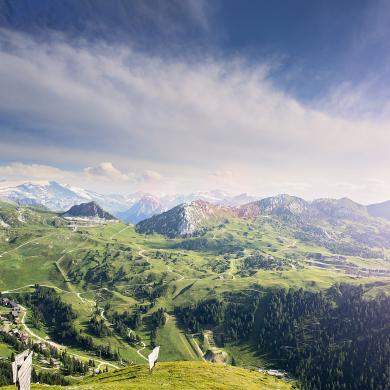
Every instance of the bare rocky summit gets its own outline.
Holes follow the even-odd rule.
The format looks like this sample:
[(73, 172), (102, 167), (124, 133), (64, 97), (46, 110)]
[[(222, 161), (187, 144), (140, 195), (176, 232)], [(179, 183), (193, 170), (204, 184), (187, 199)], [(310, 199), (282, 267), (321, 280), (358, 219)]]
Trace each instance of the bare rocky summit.
[(68, 218), (76, 218), (97, 219), (112, 220), (116, 220), (116, 218), (104, 210), (95, 202), (90, 202), (88, 203), (84, 203), (77, 205), (73, 206), (66, 212), (62, 214), (63, 217)]
[(152, 233), (158, 233), (166, 236), (170, 238), (181, 236), (190, 236), (199, 234), (210, 226), (220, 223), (223, 223), (226, 219), (235, 215), (235, 209), (213, 204), (202, 200), (198, 200), (189, 203), (185, 203), (175, 207), (167, 211), (140, 222), (136, 226), (136, 230), (141, 233), (151, 234)]

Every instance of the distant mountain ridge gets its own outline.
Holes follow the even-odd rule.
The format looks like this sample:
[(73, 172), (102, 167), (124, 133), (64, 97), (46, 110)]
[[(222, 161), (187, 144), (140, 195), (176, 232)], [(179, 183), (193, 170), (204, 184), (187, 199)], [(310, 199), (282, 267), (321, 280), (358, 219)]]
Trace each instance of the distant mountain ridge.
[(13, 187), (0, 188), (0, 199), (11, 201), (21, 205), (40, 206), (44, 206), (53, 211), (59, 212), (67, 210), (74, 205), (87, 202), (94, 201), (98, 203), (102, 207), (114, 213), (118, 210), (125, 210), (130, 206), (121, 195), (103, 195), (84, 189), (59, 183), (54, 181), (40, 183), (26, 183)]
[(160, 198), (149, 194), (144, 195), (127, 210), (122, 212), (117, 213), (117, 217), (127, 223), (131, 223), (135, 224), (154, 215), (159, 214), (172, 208), (180, 204), (200, 200), (208, 202), (212, 204), (217, 204), (225, 206), (237, 206), (258, 199), (257, 197), (251, 196), (245, 193), (234, 196), (231, 196), (221, 191), (214, 190), (209, 192), (199, 192), (186, 195), (169, 195), (161, 197)]
[(104, 210), (95, 202), (90, 202), (88, 203), (84, 203), (77, 205), (72, 206), (68, 211), (62, 214), (63, 217), (68, 218), (78, 218), (97, 219), (112, 220), (116, 220), (116, 218)]
[(390, 201), (386, 201), (380, 203), (374, 204), (367, 206), (368, 211), (371, 215), (377, 217), (381, 217), (390, 220)]
[(141, 199), (133, 204), (128, 210), (118, 213), (117, 216), (122, 220), (127, 223), (137, 223), (154, 215), (165, 211), (165, 209), (158, 198), (151, 195), (144, 195)]
[(243, 217), (250, 218), (256, 217), (260, 215), (275, 214), (283, 214), (300, 215), (305, 214), (309, 212), (309, 203), (301, 198), (284, 194), (283, 194), (272, 197), (266, 198), (240, 206), (237, 210), (238, 216)]
[(315, 200), (310, 204), (314, 207), (320, 212), (330, 217), (339, 218), (343, 218), (355, 220), (363, 219), (369, 217), (369, 212), (367, 207), (357, 203), (348, 198), (345, 197), (340, 199), (319, 199)]
[(227, 218), (234, 215), (233, 209), (201, 200), (197, 200), (189, 203), (185, 203), (177, 206), (168, 211), (162, 213), (140, 222), (136, 226), (136, 230), (141, 233), (149, 234), (154, 233), (158, 233), (166, 236), (170, 238), (181, 236), (192, 236), (200, 233), (210, 224), (222, 223)]
[(282, 194), (266, 198), (237, 207), (228, 207), (204, 201), (195, 201), (177, 206), (167, 211), (140, 222), (136, 226), (137, 231), (141, 233), (159, 233), (171, 238), (175, 237), (197, 235), (201, 233), (207, 226), (219, 224), (226, 219), (233, 218), (256, 219), (260, 217), (273, 216), (286, 223), (297, 223), (309, 229), (312, 233), (329, 239), (327, 232), (321, 227), (328, 223), (345, 220), (364, 222), (374, 218), (369, 212), (370, 209), (347, 198), (335, 199), (319, 199), (310, 202), (298, 197)]
[(26, 183), (13, 187), (0, 187), (0, 199), (13, 202), (18, 204), (41, 208), (44, 207), (52, 211), (63, 212), (76, 205), (93, 201), (100, 205), (103, 209), (127, 223), (135, 224), (154, 215), (167, 211), (178, 205), (199, 200), (228, 207), (235, 208), (239, 216), (249, 218), (257, 215), (270, 213), (274, 215), (279, 214), (287, 216), (309, 215), (313, 217), (321, 215), (332, 218), (343, 217), (352, 217), (356, 219), (362, 219), (368, 216), (381, 217), (390, 220), (390, 201), (366, 206), (357, 203), (347, 198), (335, 199), (322, 198), (310, 202), (298, 197), (284, 194), (261, 199), (245, 193), (233, 196), (219, 190), (181, 194), (156, 196), (143, 192), (136, 192), (128, 195), (112, 194), (101, 194), (81, 188), (51, 181), (40, 183)]
[(368, 208), (353, 201), (347, 198), (336, 199), (326, 198), (317, 199), (310, 202), (298, 197), (284, 194), (266, 198), (250, 203), (238, 207), (238, 215), (241, 217), (256, 217), (260, 215), (280, 215), (285, 216), (289, 215), (298, 217), (299, 216), (307, 219), (324, 218), (333, 218), (350, 219), (355, 220), (369, 217)]
[(170, 209), (182, 203), (189, 202), (196, 200), (204, 200), (212, 203), (233, 206), (243, 204), (259, 198), (246, 194), (242, 194), (231, 196), (222, 191), (216, 190), (205, 192), (196, 192), (188, 194), (180, 194), (157, 196), (142, 192), (136, 192), (128, 195), (112, 194), (101, 194), (81, 188), (55, 182), (50, 180), (49, 182), (31, 183), (26, 183), (13, 187), (0, 188), (0, 199), (14, 202), (18, 204), (39, 207), (43, 206), (52, 211), (60, 212), (65, 211), (74, 205), (94, 201), (110, 213), (128, 223), (137, 223), (142, 220)]

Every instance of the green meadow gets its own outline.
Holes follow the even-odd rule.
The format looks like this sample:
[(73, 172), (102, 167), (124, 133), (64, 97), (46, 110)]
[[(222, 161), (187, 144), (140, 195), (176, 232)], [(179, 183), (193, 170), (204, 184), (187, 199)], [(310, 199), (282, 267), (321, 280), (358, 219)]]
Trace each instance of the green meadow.
[[(187, 306), (212, 297), (223, 301), (230, 293), (255, 294), (261, 298), (268, 289), (302, 288), (313, 291), (323, 290), (337, 283), (364, 284), (367, 288), (367, 298), (390, 293), (390, 278), (382, 276), (365, 276), (349, 272), (348, 268), (341, 269), (332, 263), (317, 264), (307, 261), (314, 252), (325, 258), (333, 255), (329, 250), (313, 242), (301, 241), (294, 236), (294, 229), (279, 225), (270, 220), (254, 221), (232, 219), (222, 227), (211, 228), (201, 237), (169, 239), (159, 235), (141, 235), (136, 232), (134, 226), (116, 223), (87, 228), (69, 229), (53, 213), (28, 211), (30, 220), (16, 222), (12, 228), (0, 228), (0, 290), (11, 296), (31, 292), (35, 283), (54, 288), (63, 302), (70, 305), (77, 316), (73, 323), (78, 332), (90, 336), (96, 346), (108, 346), (119, 353), (120, 361), (110, 361), (109, 370), (128, 364), (145, 364), (145, 357), (151, 350), (151, 318), (158, 309), (165, 310), (165, 323), (156, 330), (155, 341), (161, 347), (160, 362), (185, 361), (201, 361), (209, 346), (192, 335), (179, 323), (174, 314), (175, 307)], [(266, 367), (273, 364), (264, 356), (255, 355), (250, 339), (243, 343), (229, 343), (223, 346), (229, 361), (244, 367)], [(112, 316), (135, 312), (141, 308), (141, 322), (137, 329), (131, 330), (142, 342), (132, 344), (119, 335), (111, 320)], [(351, 267), (390, 270), (390, 263), (384, 259), (370, 259), (347, 255), (347, 260)], [(257, 252), (278, 262), (276, 267), (248, 268), (245, 258)], [(88, 324), (92, 316), (97, 316), (111, 331), (110, 335), (101, 338), (89, 331)], [(92, 352), (64, 345), (68, 352), (84, 360), (96, 359), (105, 364), (104, 360)], [(41, 339), (50, 340), (50, 333), (47, 327), (34, 328), (29, 307), (26, 317), (26, 325)], [(124, 374), (118, 374), (126, 388), (142, 388), (137, 380), (127, 381)], [(106, 381), (99, 377), (85, 384), (86, 388), (100, 388)], [(0, 356), (9, 356), (13, 347), (0, 343)], [(128, 369), (127, 374), (138, 379), (143, 367)], [(152, 389), (158, 382), (158, 376), (146, 377), (142, 375)], [(161, 380), (165, 383), (171, 366), (164, 363)], [(15, 217), (12, 207), (1, 204), (2, 212)], [(204, 375), (211, 375), (208, 380), (212, 381), (213, 366), (208, 365)], [(192, 367), (199, 376), (202, 372), (200, 363), (194, 363)], [(194, 382), (189, 388), (207, 388)], [(239, 376), (237, 370), (231, 378), (233, 384)], [(231, 388), (228, 380), (224, 386), (214, 388)], [(259, 374), (249, 372), (250, 379)], [(179, 363), (178, 369), (190, 363)], [(223, 368), (228, 373), (237, 369)], [(107, 379), (107, 389), (112, 386)], [(184, 369), (177, 376), (184, 375)]]

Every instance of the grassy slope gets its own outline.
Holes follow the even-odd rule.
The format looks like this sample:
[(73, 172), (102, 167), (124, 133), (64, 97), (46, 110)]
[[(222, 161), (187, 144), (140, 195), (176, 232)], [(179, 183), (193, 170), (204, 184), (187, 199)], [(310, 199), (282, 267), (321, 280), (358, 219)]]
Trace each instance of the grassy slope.
[[(54, 218), (52, 213), (40, 213), (31, 223), (21, 224), (10, 231), (0, 228), (0, 238), (17, 233), (16, 241), (9, 243), (0, 239), (0, 254), (7, 251), (0, 259), (0, 290), (19, 288), (35, 282), (59, 287), (69, 292), (60, 294), (62, 298), (73, 306), (79, 316), (75, 324), (77, 328), (85, 330), (93, 308), (89, 302), (83, 302), (77, 295), (78, 291), (85, 298), (96, 302), (101, 309), (108, 302), (118, 311), (130, 310), (138, 302), (132, 297), (131, 283), (144, 283), (148, 274), (163, 275), (169, 287), (166, 294), (159, 299), (153, 311), (158, 307), (164, 307), (171, 313), (175, 305), (186, 305), (205, 298), (220, 297), (226, 292), (277, 287), (299, 287), (314, 290), (328, 287), (338, 281), (355, 283), (380, 282), (382, 286), (373, 286), (373, 292), (390, 290), (390, 278), (356, 278), (331, 268), (313, 267), (305, 263), (305, 252), (318, 252), (329, 256), (327, 249), (295, 240), (289, 230), (278, 230), (270, 223), (254, 224), (244, 221), (234, 220), (223, 228), (209, 231), (205, 236), (209, 243), (209, 247), (193, 250), (180, 248), (185, 239), (169, 240), (157, 235), (143, 236), (136, 233), (133, 227), (119, 223), (95, 228), (81, 228), (76, 232), (61, 228), (54, 228), (40, 222), (46, 218)], [(120, 282), (108, 287), (113, 295), (106, 301), (98, 298), (99, 286), (67, 281), (55, 263), (64, 255), (60, 265), (65, 274), (79, 266), (85, 271), (92, 265), (80, 262), (89, 249), (102, 253), (107, 242), (113, 249), (122, 251), (120, 256), (111, 260), (116, 269), (123, 265), (132, 279), (128, 282)], [(243, 258), (235, 258), (235, 254), (229, 254), (226, 260), (217, 247), (220, 242), (243, 246), (245, 256), (255, 249), (274, 256), (295, 257), (302, 267), (296, 269), (272, 270), (260, 270), (251, 276), (241, 277), (237, 274)], [(186, 337), (177, 325), (172, 315), (166, 326), (158, 331), (157, 340), (161, 347), (161, 360), (185, 360), (198, 359)], [(135, 363), (143, 363), (143, 359), (136, 353), (136, 348), (131, 347), (117, 336), (102, 339), (94, 337), (95, 344), (110, 344), (112, 348), (119, 349), (122, 357)], [(260, 366), (260, 362), (246, 346), (228, 346), (227, 351), (242, 358), (239, 364)], [(379, 268), (390, 268), (389, 263), (382, 260), (353, 258), (347, 259), (365, 267), (372, 265)], [(147, 346), (143, 354), (149, 352), (149, 328), (144, 324), (137, 332)], [(134, 256), (142, 260), (126, 260), (126, 251), (120, 247), (130, 247)], [(226, 263), (227, 267), (224, 271), (215, 271), (215, 262)], [(145, 271), (135, 263), (145, 261), (151, 266)], [(167, 259), (157, 258), (156, 251), (163, 252), (171, 256)], [(39, 332), (44, 337), (44, 329)], [(73, 351), (88, 356), (81, 351)]]
[[(212, 262), (223, 260), (216, 250), (198, 250), (168, 249), (181, 240), (167, 240), (154, 235), (148, 237), (137, 235), (132, 227), (125, 229), (124, 224), (114, 224), (103, 228), (87, 229), (80, 235), (61, 229), (35, 229), (19, 228), (20, 236), (15, 244), (10, 245), (3, 242), (0, 249), (11, 250), (0, 258), (2, 269), (0, 277), (0, 290), (20, 287), (30, 283), (50, 284), (69, 290), (69, 286), (64, 283), (64, 279), (54, 263), (65, 253), (72, 258), (80, 258), (88, 248), (101, 249), (106, 241), (114, 244), (131, 244), (133, 250), (145, 249), (143, 256), (151, 257), (151, 272), (160, 273), (165, 271), (169, 274), (174, 290), (174, 303), (168, 296), (165, 305), (170, 306), (201, 299), (212, 291), (218, 294), (230, 289), (239, 289), (260, 283), (263, 287), (284, 286), (291, 286), (316, 289), (327, 287), (337, 281), (354, 281), (353, 277), (333, 269), (323, 269), (306, 266), (301, 270), (286, 270), (279, 272), (262, 270), (250, 277), (232, 279), (234, 274), (231, 270), (221, 273), (212, 272)], [(248, 231), (248, 224), (234, 221), (222, 231), (209, 232), (206, 237), (226, 238), (246, 248), (259, 249), (273, 255), (297, 255), (312, 251), (328, 254), (323, 248), (303, 244), (298, 242), (294, 248), (288, 248), (292, 240), (287, 238), (282, 245), (276, 239), (278, 235), (270, 226), (262, 226), (256, 230)], [(153, 258), (153, 253), (157, 250), (164, 250), (169, 253), (175, 252), (181, 259), (175, 263), (166, 264), (163, 260)], [(354, 258), (355, 262), (367, 267), (371, 264), (389, 269), (389, 264), (383, 261)], [(36, 240), (16, 250), (17, 245), (32, 239)], [(178, 295), (177, 293), (193, 282), (192, 286)], [(233, 262), (235, 268), (240, 265), (240, 259)], [(184, 275), (186, 280), (180, 280), (179, 275)], [(358, 282), (366, 282), (365, 278), (360, 278)], [(242, 236), (244, 232), (248, 233), (247, 237)], [(62, 268), (67, 268), (62, 261)]]
[[(78, 386), (69, 386), (68, 389), (91, 390), (123, 390), (127, 389), (148, 390), (165, 388), (179, 390), (278, 390), (287, 390), (292, 388), (290, 384), (270, 376), (236, 367), (215, 364), (196, 362), (178, 362), (174, 363), (158, 363), (152, 375), (149, 375), (148, 370), (146, 365), (138, 366), (134, 366), (107, 374), (102, 374), (85, 380)], [(32, 389), (59, 389), (62, 387), (53, 387), (33, 385)], [(5, 387), (4, 389), (13, 389), (13, 387)]]
[(7, 357), (11, 356), (11, 355), (13, 351), (11, 347), (7, 344), (3, 343), (0, 343), (0, 356), (3, 357)]
[(164, 352), (162, 360), (168, 361), (177, 360), (200, 360), (196, 353), (192, 347), (188, 342), (186, 337), (184, 333), (177, 327), (176, 320), (173, 316), (168, 316), (165, 326), (159, 329), (157, 335), (157, 344), (163, 346), (164, 346)]

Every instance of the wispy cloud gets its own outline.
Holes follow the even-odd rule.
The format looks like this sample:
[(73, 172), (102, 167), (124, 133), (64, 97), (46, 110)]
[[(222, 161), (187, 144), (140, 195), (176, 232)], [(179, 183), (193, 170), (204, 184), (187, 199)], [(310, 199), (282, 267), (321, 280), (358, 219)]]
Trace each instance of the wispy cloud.
[[(33, 161), (50, 161), (51, 165), (68, 163), (85, 173), (126, 182), (143, 175), (146, 182), (152, 179), (156, 188), (182, 190), (215, 187), (216, 177), (212, 172), (231, 172), (222, 176), (221, 184), (229, 189), (265, 193), (275, 191), (275, 183), (285, 183), (285, 193), (290, 187), (306, 197), (319, 195), (323, 192), (338, 194), (337, 182), (358, 183), (367, 179), (387, 180), (390, 157), (388, 150), (390, 123), (386, 120), (377, 121), (352, 115), (345, 117), (328, 109), (330, 104), (341, 106), (338, 100), (323, 102), (314, 109), (301, 103), (277, 89), (268, 79), (270, 64), (253, 65), (239, 58), (221, 59), (212, 58), (166, 59), (138, 52), (123, 46), (108, 46), (102, 43), (88, 44), (70, 44), (63, 40), (37, 42), (26, 36), (2, 30), (0, 42), (0, 109), (2, 114), (0, 150), (13, 149), (12, 156), (7, 156), (7, 160), (24, 161), (26, 148)], [(50, 148), (60, 148), (65, 152), (57, 155), (50, 154)]]

